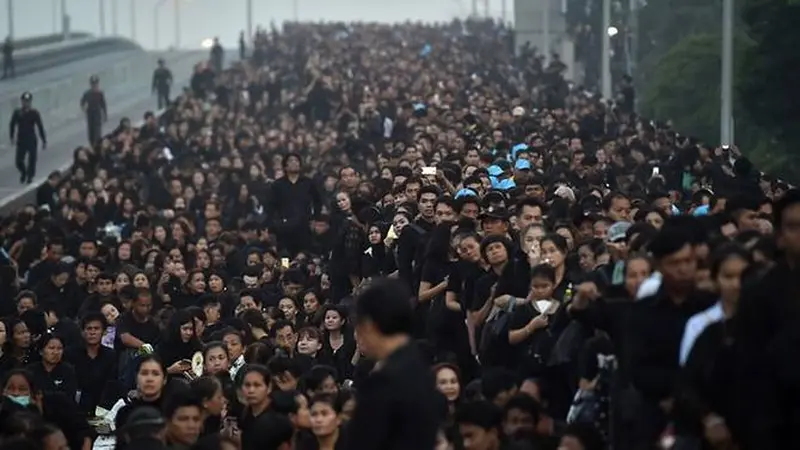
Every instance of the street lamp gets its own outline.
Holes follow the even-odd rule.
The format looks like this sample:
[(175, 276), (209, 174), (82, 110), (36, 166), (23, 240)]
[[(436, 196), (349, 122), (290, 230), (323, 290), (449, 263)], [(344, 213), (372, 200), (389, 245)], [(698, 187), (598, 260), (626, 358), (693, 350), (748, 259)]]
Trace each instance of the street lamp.
[(602, 28), (605, 32), (601, 35), (602, 43), (601, 66), (601, 94), (603, 98), (610, 99), (612, 96), (611, 63), (610, 65), (611, 51), (610, 32), (612, 28), (610, 24), (611, 16), (611, 0), (603, 0), (602, 9)]
[(8, 27), (8, 34), (9, 38), (14, 39), (14, 19), (13, 21), (14, 13), (14, 7), (13, 0), (6, 0), (7, 2)]
[(733, 145), (733, 72), (733, 63), (734, 55), (733, 51), (734, 41), (733, 31), (734, 25), (734, 0), (723, 0), (722, 23), (722, 50), (721, 85), (720, 126), (720, 145)]
[(166, 4), (168, 0), (159, 0), (154, 6), (153, 14), (154, 20), (153, 19), (154, 27), (154, 45), (155, 49), (159, 49), (159, 10)]

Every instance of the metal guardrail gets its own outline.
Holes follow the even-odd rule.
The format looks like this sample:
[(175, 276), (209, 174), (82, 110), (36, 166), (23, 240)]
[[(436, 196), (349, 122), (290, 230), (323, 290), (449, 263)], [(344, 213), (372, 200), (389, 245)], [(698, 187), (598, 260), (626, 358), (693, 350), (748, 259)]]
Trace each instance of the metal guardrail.
[(17, 77), (23, 76), (64, 64), (108, 53), (115, 53), (124, 51), (142, 49), (139, 45), (129, 40), (121, 38), (85, 38), (72, 41), (61, 42), (42, 46), (41, 50), (34, 48), (29, 49), (15, 56), (15, 71)]
[[(19, 51), (64, 41), (64, 36), (60, 33), (56, 34), (43, 35), (19, 39), (14, 39), (14, 44), (15, 50)], [(90, 34), (85, 32), (71, 32), (69, 36), (69, 40), (90, 37)]]

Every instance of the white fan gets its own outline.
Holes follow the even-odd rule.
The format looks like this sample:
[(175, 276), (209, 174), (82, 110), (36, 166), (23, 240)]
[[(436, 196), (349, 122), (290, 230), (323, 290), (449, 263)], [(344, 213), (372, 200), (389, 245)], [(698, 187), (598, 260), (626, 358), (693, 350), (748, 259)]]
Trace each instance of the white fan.
[(553, 314), (558, 307), (558, 303), (554, 300), (535, 300), (534, 305), (535, 309), (541, 314)]

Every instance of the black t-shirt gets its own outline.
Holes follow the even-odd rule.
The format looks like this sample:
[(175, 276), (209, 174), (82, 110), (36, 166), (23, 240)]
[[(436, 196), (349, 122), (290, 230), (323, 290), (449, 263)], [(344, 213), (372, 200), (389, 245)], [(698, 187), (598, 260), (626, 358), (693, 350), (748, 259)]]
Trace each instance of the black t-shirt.
[(478, 279), (479, 279), (487, 273), (478, 264), (464, 261), (460, 261), (452, 266), (450, 272), (446, 292), (452, 292), (457, 296), (462, 308), (462, 311), (473, 310), (475, 290), (475, 286)]
[(117, 325), (117, 329), (116, 334), (118, 342), (117, 344), (118, 348), (125, 348), (121, 344), (119, 338), (123, 333), (128, 333), (145, 343), (153, 345), (158, 343), (160, 336), (160, 331), (158, 325), (150, 318), (144, 322), (137, 321), (130, 311), (122, 315)]

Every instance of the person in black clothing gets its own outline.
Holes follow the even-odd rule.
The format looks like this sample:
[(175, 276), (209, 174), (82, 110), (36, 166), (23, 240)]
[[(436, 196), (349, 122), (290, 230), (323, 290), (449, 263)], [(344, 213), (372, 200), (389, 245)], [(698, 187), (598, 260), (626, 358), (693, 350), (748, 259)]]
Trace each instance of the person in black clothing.
[(3, 378), (2, 391), (3, 396), (12, 402), (2, 404), (2, 409), (13, 408), (18, 412), (26, 411), (35, 413), (45, 421), (56, 425), (64, 432), (70, 448), (85, 450), (91, 448), (91, 442), (93, 431), (83, 415), (79, 414), (73, 401), (60, 392), (44, 393), (35, 382), (31, 373), (25, 370), (16, 369), (7, 372)]
[(788, 190), (774, 205), (776, 239), (784, 255), (758, 281), (744, 287), (736, 316), (742, 319), (734, 322), (735, 401), (735, 419), (743, 426), (738, 430), (739, 443), (743, 449), (778, 448), (795, 448), (800, 446), (800, 437), (797, 432), (800, 421), (800, 404), (796, 387), (800, 379), (797, 359), (793, 357), (800, 334), (797, 325), (799, 318), (796, 291), (800, 258), (800, 241), (797, 230), (800, 223), (800, 190)]
[(101, 312), (89, 312), (82, 320), (83, 344), (67, 350), (66, 360), (74, 366), (77, 382), (78, 394), (76, 399), (82, 413), (88, 416), (94, 415), (97, 406), (109, 406), (108, 403), (117, 397), (117, 356), (113, 349), (100, 345), (106, 326), (106, 322)]
[(90, 76), (90, 89), (85, 92), (82, 97), (80, 103), (82, 109), (86, 115), (87, 120), (89, 144), (93, 145), (99, 141), (102, 137), (102, 123), (107, 122), (107, 107), (105, 97), (103, 92), (99, 86), (99, 78), (95, 75)]
[(36, 171), (37, 157), (37, 147), (36, 130), (42, 142), (42, 149), (46, 148), (47, 142), (41, 116), (37, 109), (32, 108), (32, 95), (29, 91), (21, 94), (21, 107), (15, 110), (11, 118), (9, 126), (9, 133), (12, 143), (16, 144), (16, 166), (20, 174), (20, 183), (31, 183)]
[(164, 442), (164, 432), (166, 421), (158, 409), (148, 406), (142, 406), (132, 413), (117, 431), (118, 436), (117, 449), (134, 450), (166, 450), (167, 448)]
[(172, 73), (165, 65), (165, 61), (161, 57), (158, 61), (158, 67), (154, 70), (152, 82), (152, 92), (156, 94), (158, 99), (158, 108), (161, 109), (169, 105), (170, 101), (170, 89), (173, 83), (173, 77)]
[(214, 39), (212, 48), (210, 53), (211, 59), (210, 57), (214, 72), (221, 73), (223, 68), (224, 56), (224, 50), (217, 36)]
[(239, 40), (239, 46), (240, 60), (245, 60), (246, 54), (246, 43), (245, 32), (241, 30)]
[(74, 368), (68, 363), (64, 361), (64, 354), (65, 344), (62, 338), (54, 334), (50, 334), (44, 336), (39, 342), (40, 352), (42, 357), (41, 361), (31, 364), (27, 368), (31, 373), (37, 386), (45, 393), (58, 392), (63, 393), (67, 398), (75, 399), (77, 391), (77, 381)]
[(294, 255), (301, 251), (311, 241), (309, 224), (311, 219), (321, 211), (322, 203), (320, 192), (312, 180), (301, 173), (302, 158), (297, 153), (290, 153), (284, 159), (284, 176), (278, 179), (273, 183), (269, 206), (266, 210), (272, 212), (273, 228), (278, 236), (278, 242), (290, 255)]
[(408, 288), (401, 280), (385, 279), (374, 280), (359, 296), (355, 304), (356, 335), (360, 346), (365, 356), (377, 360), (376, 368), (359, 385), (356, 402), (358, 406), (348, 426), (348, 438), (351, 449), (423, 449), (434, 448), (439, 424), (444, 418), (435, 385), (434, 377), (419, 350), (411, 344), (410, 336), (413, 325), (413, 314), (410, 299), (412, 295)]
[(689, 318), (713, 305), (715, 297), (697, 292), (695, 285), (697, 262), (693, 245), (693, 237), (689, 222), (667, 222), (648, 247), (663, 278), (660, 290), (654, 295), (641, 299), (634, 304), (627, 332), (630, 353), (623, 356), (623, 367), (629, 371), (633, 386), (641, 397), (637, 417), (630, 432), (634, 439), (636, 448), (651, 448), (665, 428), (673, 408), (673, 390), (679, 370), (678, 354), (685, 325)]
[(11, 78), (15, 78), (15, 66), (13, 57), (14, 47), (11, 36), (7, 36), (2, 46), (3, 62), (3, 75), (2, 79), (5, 79), (9, 77), (9, 72)]

